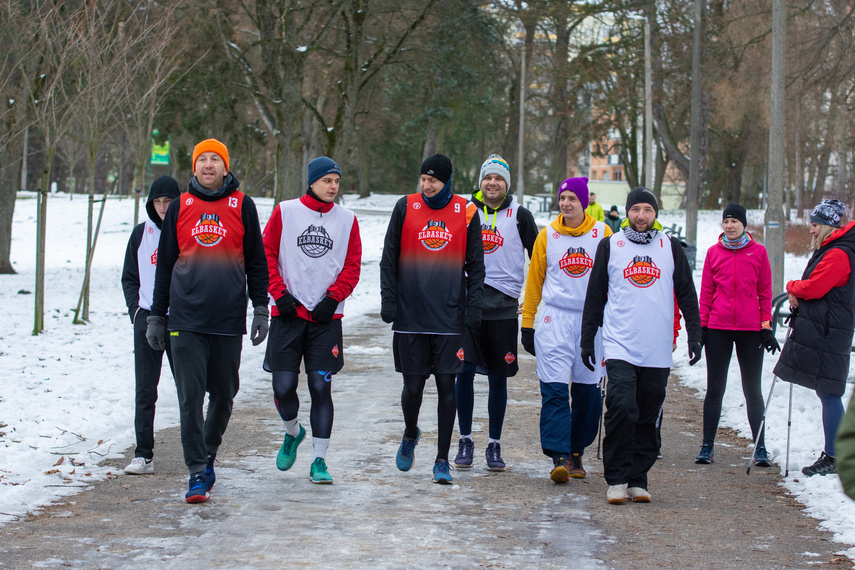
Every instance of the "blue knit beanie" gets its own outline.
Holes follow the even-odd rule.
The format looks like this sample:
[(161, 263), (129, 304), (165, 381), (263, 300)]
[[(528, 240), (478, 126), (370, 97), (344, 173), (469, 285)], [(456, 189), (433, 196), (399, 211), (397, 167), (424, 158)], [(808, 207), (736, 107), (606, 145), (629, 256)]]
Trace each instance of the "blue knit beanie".
[(312, 185), (316, 181), (325, 175), (331, 173), (338, 174), (341, 178), (341, 170), (338, 164), (328, 157), (322, 156), (311, 161), (308, 166), (307, 171), (307, 187)]

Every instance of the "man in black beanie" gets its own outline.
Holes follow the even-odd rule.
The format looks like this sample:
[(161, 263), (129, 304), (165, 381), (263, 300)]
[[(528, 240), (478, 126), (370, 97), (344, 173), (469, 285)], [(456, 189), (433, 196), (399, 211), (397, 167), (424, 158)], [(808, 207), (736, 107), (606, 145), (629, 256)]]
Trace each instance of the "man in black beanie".
[(485, 272), (480, 222), (475, 206), (451, 192), (452, 166), (450, 158), (437, 153), (422, 162), (419, 180), (420, 192), (401, 197), (393, 210), (386, 234), (381, 262), (381, 316), (394, 330), (393, 349), (396, 370), (403, 374), (402, 407), (406, 428), (395, 462), (400, 471), (408, 471), (414, 463), (414, 450), (420, 436), (418, 418), (426, 380), (432, 373), (435, 377), (438, 395), (438, 444), (433, 473), (433, 482), (449, 485), (452, 481), (448, 456), (456, 413), (455, 378), (464, 366), (463, 333), (465, 328), (479, 329), (481, 320), (481, 307)]
[[(582, 321), (581, 346), (583, 363), (592, 371), (599, 359), (605, 359), (608, 381), (603, 448), (604, 475), (609, 486), (607, 497), (608, 503), (621, 504), (628, 500), (648, 504), (652, 499), (647, 488), (647, 473), (656, 461), (658, 451), (656, 423), (665, 397), (668, 375), (673, 364), (672, 347), (675, 297), (685, 320), (691, 366), (701, 358), (701, 330), (697, 296), (687, 258), (679, 241), (657, 230), (658, 203), (654, 194), (647, 188), (637, 187), (629, 193), (626, 203), (628, 225), (619, 232), (600, 241), (587, 289)], [(594, 339), (600, 325), (603, 329), (603, 354), (594, 354)]]

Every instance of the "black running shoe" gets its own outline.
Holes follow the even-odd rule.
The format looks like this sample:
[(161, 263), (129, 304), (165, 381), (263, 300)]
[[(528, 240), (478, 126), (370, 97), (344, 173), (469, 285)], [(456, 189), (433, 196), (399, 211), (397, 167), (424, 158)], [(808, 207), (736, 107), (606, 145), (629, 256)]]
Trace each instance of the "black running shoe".
[(703, 444), (700, 452), (696, 458), (695, 461), (696, 464), (710, 464), (714, 462), (714, 451), (712, 443), (707, 444)]
[(802, 469), (802, 473), (809, 477), (816, 475), (824, 475), (836, 473), (835, 462), (835, 458), (828, 455), (823, 451), (817, 461), (813, 464)]

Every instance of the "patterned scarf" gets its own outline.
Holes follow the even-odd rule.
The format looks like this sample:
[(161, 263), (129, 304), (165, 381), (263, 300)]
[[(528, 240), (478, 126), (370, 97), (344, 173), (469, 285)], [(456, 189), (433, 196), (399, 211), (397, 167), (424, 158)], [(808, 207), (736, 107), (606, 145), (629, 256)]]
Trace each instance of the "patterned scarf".
[(653, 229), (643, 232), (638, 232), (634, 230), (629, 226), (625, 226), (623, 230), (626, 236), (631, 242), (639, 244), (648, 244), (654, 239), (659, 230)]
[(731, 241), (727, 239), (726, 235), (722, 234), (720, 242), (725, 248), (732, 250), (736, 250), (740, 249), (749, 243), (750, 239), (746, 231), (741, 237)]

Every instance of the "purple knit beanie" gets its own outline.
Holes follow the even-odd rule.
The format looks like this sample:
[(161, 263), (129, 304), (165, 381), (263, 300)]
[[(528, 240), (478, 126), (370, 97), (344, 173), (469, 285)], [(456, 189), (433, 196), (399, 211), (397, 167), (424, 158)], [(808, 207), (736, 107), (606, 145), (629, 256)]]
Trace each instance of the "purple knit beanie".
[(589, 178), (586, 177), (567, 178), (559, 187), (558, 194), (559, 199), (561, 193), (566, 190), (571, 190), (578, 198), (584, 210), (588, 207), (589, 195), (587, 184)]

